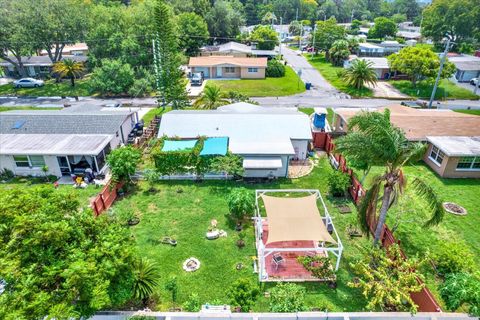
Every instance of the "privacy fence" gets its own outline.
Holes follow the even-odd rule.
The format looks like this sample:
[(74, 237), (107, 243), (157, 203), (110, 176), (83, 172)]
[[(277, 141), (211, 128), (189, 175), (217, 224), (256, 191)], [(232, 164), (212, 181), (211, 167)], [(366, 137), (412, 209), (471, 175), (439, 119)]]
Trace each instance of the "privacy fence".
[(122, 187), (124, 183), (116, 183), (110, 180), (103, 188), (99, 194), (91, 201), (91, 207), (94, 212), (95, 216), (98, 216), (110, 208), (118, 196), (118, 192)]
[[(332, 165), (337, 169), (349, 175), (351, 179), (351, 185), (349, 188), (349, 192), (355, 204), (358, 204), (366, 190), (355, 176), (353, 170), (347, 167), (346, 160), (341, 154), (335, 153), (333, 139), (331, 133), (321, 132), (313, 132), (313, 139), (314, 147), (325, 150), (329, 157)], [(440, 312), (441, 310), (440, 306), (431, 293), (425, 286), (420, 292), (412, 293), (411, 296), (413, 300), (418, 306), (420, 312)], [(383, 247), (386, 248), (393, 244), (400, 244), (400, 241), (395, 239), (392, 232), (385, 224), (382, 231), (381, 239)], [(373, 235), (376, 225), (375, 220), (370, 225), (370, 229)], [(406, 259), (407, 257), (402, 249), (401, 252), (402, 256)], [(422, 283), (421, 279), (417, 278), (418, 283)]]

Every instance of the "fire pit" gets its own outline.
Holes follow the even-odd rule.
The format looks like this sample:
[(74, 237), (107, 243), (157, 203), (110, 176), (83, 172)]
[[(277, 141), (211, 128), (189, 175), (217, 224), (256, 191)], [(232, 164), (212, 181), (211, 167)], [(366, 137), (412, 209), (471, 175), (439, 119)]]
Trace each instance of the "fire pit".
[(465, 215), (467, 214), (467, 210), (463, 207), (457, 204), (450, 202), (444, 202), (443, 205), (444, 209), (448, 212), (457, 215)]
[(189, 272), (193, 272), (199, 269), (200, 267), (200, 261), (197, 259), (193, 257), (189, 257), (183, 264), (183, 267), (184, 271)]

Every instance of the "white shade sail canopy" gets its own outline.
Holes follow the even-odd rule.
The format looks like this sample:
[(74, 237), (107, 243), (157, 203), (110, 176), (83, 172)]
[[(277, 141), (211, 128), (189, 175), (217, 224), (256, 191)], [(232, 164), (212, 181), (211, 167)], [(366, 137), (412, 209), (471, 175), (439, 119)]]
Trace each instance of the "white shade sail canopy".
[(264, 204), (268, 220), (268, 236), (265, 246), (275, 242), (292, 241), (317, 241), (338, 244), (329, 233), (322, 219), (317, 206), (317, 198), (315, 194), (304, 197), (288, 198), (275, 197), (264, 195), (261, 196)]

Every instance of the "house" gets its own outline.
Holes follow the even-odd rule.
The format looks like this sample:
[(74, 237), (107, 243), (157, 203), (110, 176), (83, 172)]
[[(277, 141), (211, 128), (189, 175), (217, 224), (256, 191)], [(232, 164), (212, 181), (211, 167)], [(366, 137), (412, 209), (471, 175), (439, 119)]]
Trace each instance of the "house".
[(108, 153), (119, 145), (127, 143), (128, 137), (138, 120), (138, 113), (127, 109), (105, 110), (101, 109), (93, 110), (87, 108), (87, 111), (76, 110), (34, 111), (25, 110), (4, 112), (0, 114), (0, 169), (9, 169), (17, 175), (26, 176), (43, 175), (42, 168), (45, 164), (48, 168), (48, 174), (59, 176), (85, 172), (85, 168), (90, 168), (95, 172), (101, 173), (106, 169), (105, 160)]
[[(51, 75), (52, 69), (53, 64), (48, 56), (32, 56), (30, 57), (22, 57), (22, 62), (29, 77), (47, 77)], [(20, 74), (15, 66), (9, 62), (0, 60), (0, 66), (5, 76), (10, 77), (20, 77)], [(64, 55), (61, 60), (70, 59), (79, 62), (87, 62), (87, 56), (71, 55)], [(11, 60), (16, 60), (13, 56)]]
[(421, 38), (421, 33), (418, 31), (399, 30), (396, 35), (397, 37), (402, 38), (406, 40), (414, 40), (419, 41)]
[[(393, 105), (383, 108), (379, 108), (378, 111), (382, 111), (387, 107), (390, 111), (390, 117), (391, 123), (403, 130), (407, 139), (411, 141), (426, 142), (429, 146), (424, 158), (425, 162), (442, 177), (480, 177), (476, 170), (478, 165), (475, 158), (479, 149), (480, 123), (480, 117), (473, 115), (455, 112), (451, 110), (423, 109), (415, 109), (398, 105)], [(334, 118), (334, 132), (347, 132), (348, 120), (362, 110), (350, 108), (336, 108)], [(366, 111), (376, 111), (377, 109), (362, 109)], [(461, 167), (466, 165), (470, 162), (470, 167)]]
[(373, 57), (382, 57), (384, 54), (384, 48), (380, 46), (370, 43), (365, 42), (363, 43), (359, 43), (358, 55), (364, 57), (362, 56)]
[[(62, 50), (62, 55), (87, 56), (88, 52), (88, 47), (86, 43), (77, 43), (75, 44), (67, 45), (66, 44)], [(43, 50), (41, 51), (40, 51), (39, 55), (44, 56), (48, 56), (48, 54), (47, 50)]]
[(480, 136), (427, 136), (428, 148), (423, 160), (438, 174), (442, 177), (449, 178), (469, 177), (470, 178), (480, 178)]
[(383, 47), (385, 56), (386, 55), (390, 55), (390, 54), (399, 52), (405, 45), (399, 43), (398, 41), (386, 40), (387, 41), (383, 41), (378, 45), (382, 47)]
[(343, 65), (345, 69), (346, 68), (350, 67), (350, 66), (353, 60), (360, 59), (367, 61), (371, 63), (371, 66), (374, 70), (376, 74), (378, 79), (389, 79), (392, 75), (393, 77), (394, 73), (390, 71), (390, 69), (387, 58), (381, 57), (364, 57), (360, 58), (355, 55), (351, 55), (347, 60), (345, 60)]
[(205, 78), (222, 78), (245, 79), (261, 79), (265, 78), (265, 73), (267, 65), (267, 58), (254, 58), (227, 56), (204, 56), (200, 57), (191, 57), (188, 65), (191, 69), (191, 73), (202, 73)]
[(193, 139), (203, 135), (208, 138), (221, 137), (228, 138), (228, 150), (232, 153), (243, 157), (243, 165), (246, 177), (286, 177), (290, 160), (298, 159), (302, 160), (307, 158), (308, 145), (312, 138), (309, 118), (306, 114), (293, 110), (282, 108), (266, 109), (260, 106), (240, 102), (221, 107), (216, 110), (177, 110), (166, 113), (162, 117), (158, 136), (175, 137), (183, 139)]
[(213, 46), (206, 46), (201, 49), (201, 56), (223, 56), (246, 57), (262, 57), (273, 58), (277, 56), (278, 52), (275, 50), (257, 50), (254, 45), (250, 46), (236, 42), (231, 41), (227, 43)]
[(455, 77), (457, 81), (462, 82), (467, 82), (476, 77), (480, 77), (480, 57), (469, 55), (457, 55), (453, 56), (448, 56), (449, 61), (453, 63), (456, 68)]

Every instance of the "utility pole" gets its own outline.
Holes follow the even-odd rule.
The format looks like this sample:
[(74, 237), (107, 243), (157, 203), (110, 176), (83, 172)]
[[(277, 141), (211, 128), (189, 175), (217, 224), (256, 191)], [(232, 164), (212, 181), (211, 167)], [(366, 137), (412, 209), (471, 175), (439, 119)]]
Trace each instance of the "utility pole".
[(299, 39), (299, 50), (303, 51), (302, 50), (301, 43), (303, 31), (303, 22), (300, 23), (301, 27)]
[(313, 30), (313, 36), (312, 49), (313, 49), (311, 53), (311, 58), (313, 58), (315, 50), (315, 37), (317, 24), (315, 20), (315, 24)]
[(434, 87), (432, 91), (431, 97), (429, 103), (428, 108), (431, 108), (436, 93), (443, 69), (449, 49), (450, 43), (450, 39), (447, 39), (447, 41), (445, 49), (441, 58), (439, 70), (437, 75)]
[(279, 35), (279, 52), (281, 58), (282, 55), (282, 38), (283, 22), (283, 18), (281, 15), (280, 19), (280, 23), (279, 30), (280, 30)]

